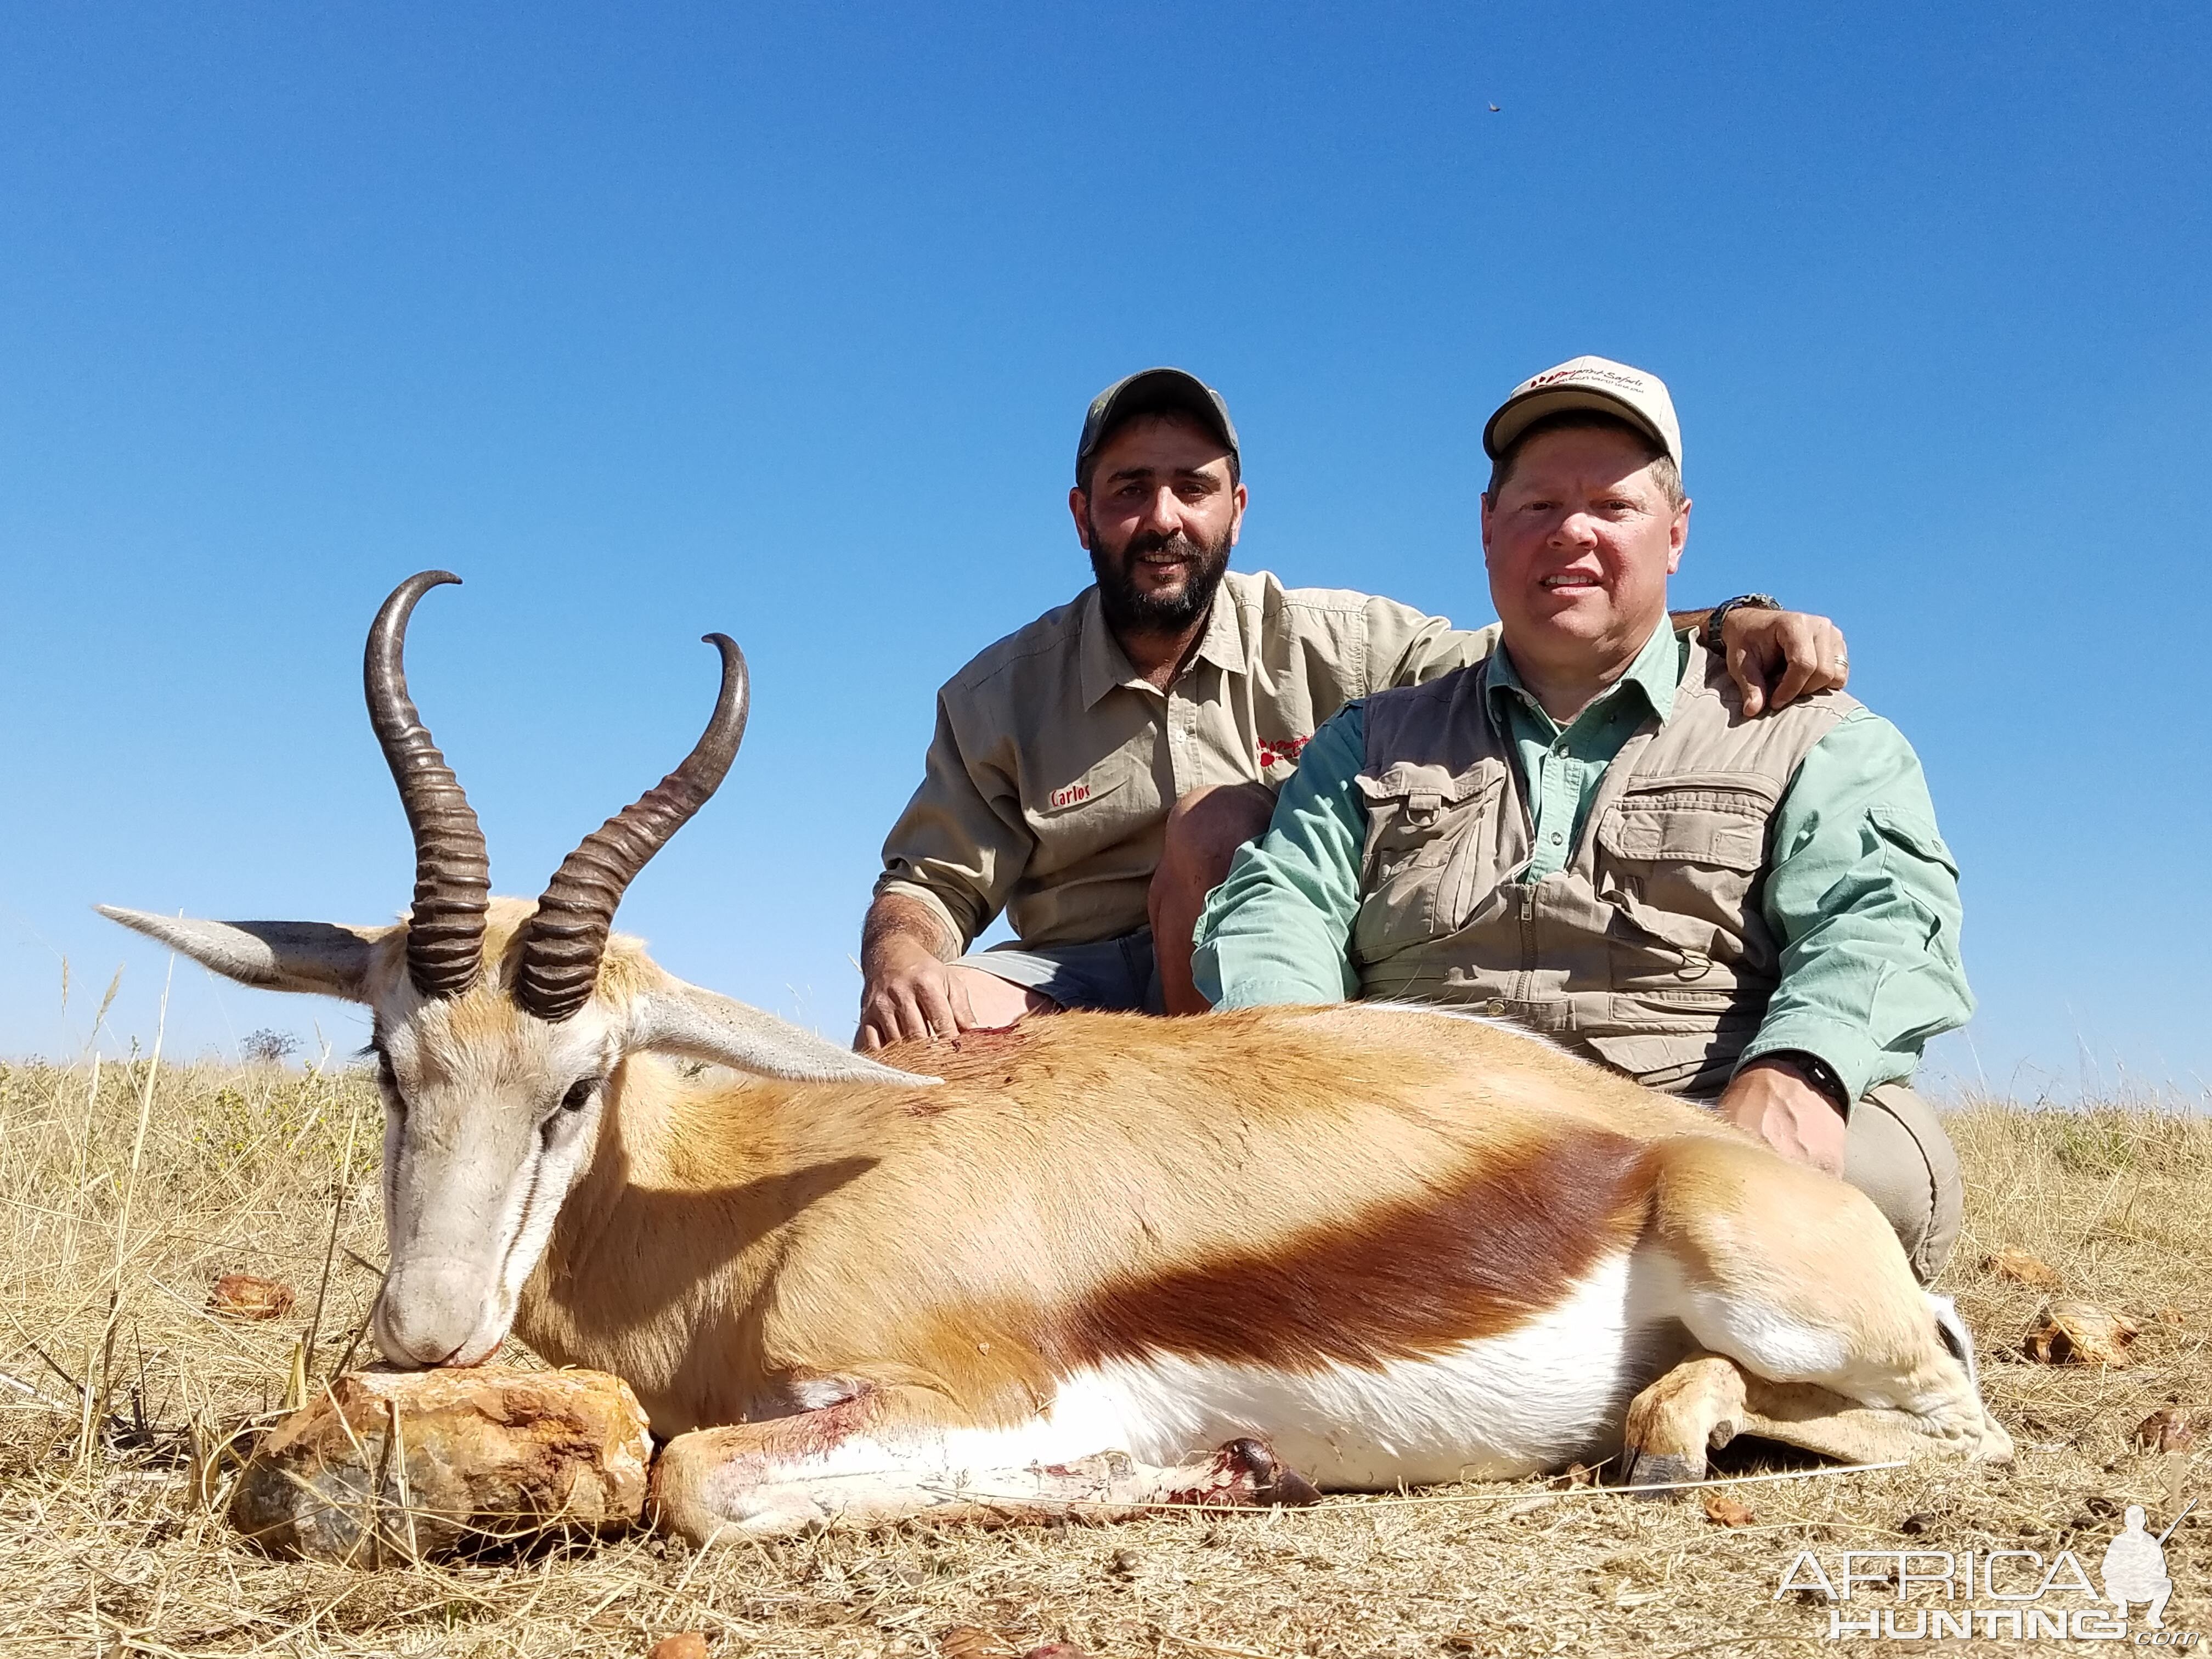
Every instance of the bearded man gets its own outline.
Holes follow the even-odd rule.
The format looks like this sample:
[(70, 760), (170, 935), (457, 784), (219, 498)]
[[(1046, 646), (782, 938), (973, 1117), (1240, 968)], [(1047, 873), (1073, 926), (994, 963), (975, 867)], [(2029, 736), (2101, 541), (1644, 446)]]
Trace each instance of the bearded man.
[[(1272, 574), (1227, 571), (1248, 502), (1236, 432), (1220, 394), (1179, 368), (1154, 368), (1123, 379), (1093, 400), (1083, 426), (1068, 507), (1097, 581), (1085, 592), (985, 649), (942, 687), (924, 780), (890, 833), (863, 935), (860, 1048), (1012, 1024), (1026, 1013), (1077, 1007), (1195, 1013), (1207, 1006), (1190, 981), (1190, 945), (1200, 909), (1239, 846), (1266, 829), (1279, 787), (1316, 728), (1346, 702), (1389, 687), (1414, 685), (1487, 657), (1498, 629), (1469, 631), (1389, 599), (1344, 590), (1285, 588)], [(1764, 595), (1675, 617), (1683, 629), (1714, 627), (1750, 713), (1844, 684), (1843, 637), (1826, 619), (1781, 611)], [(1012, 945), (968, 951), (1003, 908), (1017, 936)]]

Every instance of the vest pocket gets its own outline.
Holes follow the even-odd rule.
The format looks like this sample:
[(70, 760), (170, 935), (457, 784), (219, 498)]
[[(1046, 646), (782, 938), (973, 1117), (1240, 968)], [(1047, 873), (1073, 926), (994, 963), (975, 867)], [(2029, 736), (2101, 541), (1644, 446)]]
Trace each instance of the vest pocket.
[(1615, 996), (1611, 999), (1612, 1030), (1583, 1033), (1581, 1039), (1606, 1063), (1648, 1087), (1690, 1095), (1714, 1095), (1726, 1085), (1738, 1056), (1757, 1032), (1763, 1000), (1737, 993), (1702, 996)]
[(1767, 955), (1765, 927), (1751, 908), (1765, 856), (1768, 823), (1777, 799), (1753, 781), (1731, 775), (1725, 780), (1656, 780), (1630, 787), (1607, 811), (1595, 830), (1598, 891), (1627, 925), (1610, 930), (1613, 981), (1616, 988), (1725, 986), (1752, 940), (1755, 955)]
[(1459, 928), (1474, 896), (1495, 884), (1498, 804), (1504, 793), (1504, 763), (1486, 757), (1456, 774), (1441, 766), (1395, 762), (1378, 774), (1363, 772), (1354, 778), (1368, 813), (1362, 902), (1352, 931), (1351, 954), (1356, 961), (1370, 962)]

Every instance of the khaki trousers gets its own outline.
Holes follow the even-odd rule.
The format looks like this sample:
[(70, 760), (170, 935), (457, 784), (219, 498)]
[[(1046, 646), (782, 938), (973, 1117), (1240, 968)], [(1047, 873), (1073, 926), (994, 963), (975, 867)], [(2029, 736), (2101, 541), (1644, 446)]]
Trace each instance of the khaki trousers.
[(1960, 1230), (1965, 1186), (1954, 1148), (1932, 1108), (1908, 1086), (1893, 1083), (1876, 1085), (1854, 1106), (1847, 1124), (1844, 1179), (1870, 1197), (1896, 1232), (1917, 1279), (1929, 1283), (1948, 1260)]

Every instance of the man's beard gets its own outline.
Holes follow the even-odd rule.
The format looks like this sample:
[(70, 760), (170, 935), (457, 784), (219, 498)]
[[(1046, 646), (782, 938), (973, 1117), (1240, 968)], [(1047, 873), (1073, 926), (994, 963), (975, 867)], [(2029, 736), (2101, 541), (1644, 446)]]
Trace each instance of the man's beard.
[[(1117, 556), (1103, 551), (1103, 539), (1094, 521), (1091, 532), (1091, 560), (1105, 619), (1117, 633), (1177, 634), (1208, 614), (1227, 565), (1231, 538), (1226, 530), (1211, 548), (1179, 532), (1169, 537), (1152, 532), (1138, 532)], [(1164, 594), (1139, 590), (1131, 576), (1132, 567), (1139, 556), (1162, 551), (1188, 561), (1188, 573), (1179, 593)]]

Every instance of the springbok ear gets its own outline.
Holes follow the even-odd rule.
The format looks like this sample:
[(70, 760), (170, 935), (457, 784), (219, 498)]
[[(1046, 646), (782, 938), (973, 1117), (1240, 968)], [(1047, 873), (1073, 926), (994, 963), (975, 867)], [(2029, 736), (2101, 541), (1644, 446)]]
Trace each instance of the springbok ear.
[(322, 922), (288, 921), (222, 922), (164, 916), (106, 905), (95, 907), (105, 916), (179, 951), (216, 972), (247, 985), (279, 991), (323, 994), (364, 1003), (378, 930), (358, 930)]
[(687, 1055), (757, 1075), (804, 1081), (864, 1081), (934, 1086), (942, 1079), (888, 1067), (726, 996), (674, 980), (637, 1000), (631, 1038), (635, 1046)]

